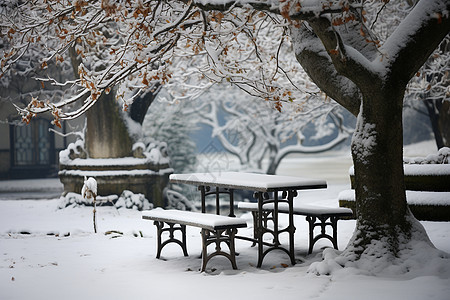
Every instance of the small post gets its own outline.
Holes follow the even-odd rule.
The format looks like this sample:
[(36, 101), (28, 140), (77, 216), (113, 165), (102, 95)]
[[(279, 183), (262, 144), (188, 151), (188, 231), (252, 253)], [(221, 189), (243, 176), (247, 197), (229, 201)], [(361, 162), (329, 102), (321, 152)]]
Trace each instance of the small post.
[(93, 207), (94, 205), (93, 212), (93, 219), (94, 233), (97, 233), (96, 218), (96, 194), (94, 194), (93, 197)]
[(97, 187), (97, 183), (95, 179), (91, 177), (90, 178), (86, 180), (85, 176), (84, 184), (81, 191), (83, 199), (89, 199), (93, 198), (93, 207), (94, 205), (93, 214), (93, 219), (94, 233), (97, 233), (96, 218), (96, 203)]

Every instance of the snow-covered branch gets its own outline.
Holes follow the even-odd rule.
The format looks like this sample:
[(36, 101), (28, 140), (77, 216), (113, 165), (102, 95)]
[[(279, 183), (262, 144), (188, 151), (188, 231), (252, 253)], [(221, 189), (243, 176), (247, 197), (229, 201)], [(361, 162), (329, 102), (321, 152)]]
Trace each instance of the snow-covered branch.
[[(114, 87), (121, 86), (120, 90), (151, 88), (155, 82), (176, 86), (180, 92), (176, 99), (197, 97), (214, 82), (229, 82), (252, 95), (275, 102), (277, 109), (282, 109), (282, 103), (301, 97), (300, 93), (314, 93), (318, 90), (302, 77), (299, 81), (296, 75), (300, 67), (293, 57), (287, 55), (291, 47), (289, 38), (285, 33), (288, 22), (279, 16), (252, 9), (247, 5), (229, 5), (225, 11), (205, 11), (199, 3), (179, 1), (116, 2), (112, 1), (77, 1), (72, 3), (39, 0), (34, 2), (14, 3), (2, 11), (1, 29), (8, 46), (0, 51), (2, 72), (7, 72), (14, 63), (21, 59), (32, 43), (41, 45), (48, 50), (35, 58), (44, 69), (51, 60), (62, 61), (64, 52), (74, 48), (73, 63), (80, 79), (76, 81), (77, 94), (68, 100), (52, 104), (45, 99), (38, 99), (39, 107), (32, 105), (19, 109), (27, 121), (36, 114), (66, 107), (75, 100), (91, 96), (77, 112), (58, 111), (57, 116), (62, 119), (76, 117), (88, 109), (103, 93), (107, 93)], [(252, 5), (261, 10), (265, 4), (254, 0)], [(127, 94), (117, 93), (118, 98), (128, 102)], [(54, 85), (65, 85), (58, 82), (53, 79)]]
[[(398, 80), (407, 83), (416, 73), (429, 57), (434, 50), (450, 31), (450, 2), (443, 0), (431, 0), (427, 1), (419, 1), (412, 11), (407, 15), (405, 19), (390, 36), (380, 51), (386, 53), (387, 57), (383, 64), (390, 70), (390, 76), (397, 76)], [(426, 51), (421, 51), (418, 49), (429, 49)]]

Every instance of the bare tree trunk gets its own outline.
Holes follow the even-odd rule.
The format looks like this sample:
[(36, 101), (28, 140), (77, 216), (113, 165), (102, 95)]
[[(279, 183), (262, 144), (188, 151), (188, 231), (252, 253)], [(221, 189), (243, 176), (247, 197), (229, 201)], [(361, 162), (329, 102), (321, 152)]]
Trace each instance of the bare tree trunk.
[(391, 253), (397, 253), (400, 236), (410, 236), (409, 211), (407, 207), (404, 185), (403, 163), (402, 110), (403, 89), (395, 87), (380, 93), (374, 93), (364, 99), (358, 119), (355, 133), (352, 142), (352, 153), (355, 171), (355, 188), (357, 203), (357, 226), (355, 243), (351, 246), (359, 249), (362, 254), (374, 240), (385, 242)]

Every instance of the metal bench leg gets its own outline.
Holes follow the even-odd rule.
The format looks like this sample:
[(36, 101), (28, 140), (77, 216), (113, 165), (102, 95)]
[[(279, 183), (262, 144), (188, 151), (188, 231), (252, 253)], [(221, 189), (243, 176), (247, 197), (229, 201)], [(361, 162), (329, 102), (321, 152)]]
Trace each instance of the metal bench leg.
[[(237, 269), (236, 259), (235, 244), (235, 234), (237, 233), (237, 229), (231, 229), (211, 231), (206, 229), (201, 229), (202, 243), (202, 263), (201, 272), (205, 272), (208, 261), (215, 256), (219, 255), (227, 257), (230, 261), (232, 265), (233, 269)], [(230, 253), (227, 253), (221, 250), (220, 244), (223, 242), (228, 245)], [(215, 243), (215, 251), (208, 255), (208, 245), (213, 244), (211, 243)], [(226, 234), (224, 235), (224, 231)]]
[[(306, 219), (309, 224), (309, 247), (308, 254), (311, 254), (313, 249), (314, 244), (321, 238), (326, 238), (332, 242), (334, 249), (338, 249), (337, 240), (337, 223), (340, 217), (334, 216), (322, 216), (318, 217), (312, 216), (307, 216)], [(319, 235), (314, 236), (314, 229), (316, 226), (321, 226), (321, 231)], [(326, 226), (332, 226), (332, 235), (326, 234)], [(331, 220), (327, 223), (328, 218)]]
[[(186, 225), (179, 225), (179, 227), (176, 227), (177, 224), (173, 223), (166, 223), (158, 221), (153, 222), (157, 228), (157, 251), (156, 258), (159, 259), (161, 254), (161, 252), (164, 246), (170, 243), (175, 243), (181, 246), (184, 256), (188, 256), (187, 248), (186, 229)], [(169, 238), (162, 243), (162, 234), (165, 232), (169, 232)], [(177, 239), (174, 234), (178, 229), (181, 233), (181, 240)], [(169, 226), (168, 228), (164, 228), (165, 224)]]

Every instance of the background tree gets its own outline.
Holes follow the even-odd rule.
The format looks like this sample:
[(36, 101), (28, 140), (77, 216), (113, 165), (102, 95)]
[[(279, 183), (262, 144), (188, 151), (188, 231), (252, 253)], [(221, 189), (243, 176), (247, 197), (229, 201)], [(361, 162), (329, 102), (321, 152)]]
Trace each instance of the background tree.
[(407, 96), (408, 104), (418, 111), (426, 114), (429, 118), (432, 126), (437, 148), (450, 147), (450, 35), (447, 35), (446, 37), (417, 74), (409, 86)]
[(197, 119), (183, 112), (190, 105), (189, 101), (175, 103), (170, 100), (164, 91), (162, 91), (152, 105), (143, 124), (144, 137), (150, 141), (145, 143), (148, 144), (154, 140), (167, 142), (167, 151), (170, 158), (170, 165), (174, 170), (175, 173), (186, 173), (195, 171), (195, 167), (197, 159), (196, 155), (197, 151), (195, 142), (192, 140), (191, 135), (197, 128)]
[[(21, 111), (26, 119), (44, 111), (53, 111), (56, 118), (71, 118), (76, 117), (91, 107), (103, 92), (107, 93), (120, 83), (121, 91), (116, 94), (126, 108), (136, 99), (123, 96), (130, 90), (141, 92), (157, 83), (184, 83), (187, 88), (180, 93), (179, 99), (194, 96), (211, 85), (211, 80), (233, 82), (250, 93), (276, 101), (281, 105), (280, 101), (291, 101), (296, 98), (292, 93), (292, 86), (288, 89), (280, 81), (290, 81), (302, 93), (318, 90), (314, 87), (308, 87), (303, 78), (287, 77), (299, 71), (299, 64), (292, 65), (276, 59), (292, 48), (287, 38), (287, 29), (282, 27), (277, 19), (273, 19), (263, 14), (259, 16), (252, 12), (230, 21), (223, 19), (223, 13), (206, 14), (199, 8), (176, 1), (170, 5), (162, 1), (150, 1), (145, 6), (141, 3), (91, 2), (77, 1), (73, 4), (59, 1), (12, 3), (9, 11), (3, 10), (2, 34), (10, 40), (13, 46), (3, 50), (2, 72), (7, 72), (12, 64), (23, 55), (30, 44), (41, 42), (45, 31), (45, 42), (57, 41), (56, 46), (49, 49), (44, 57), (37, 57), (43, 67), (69, 49), (75, 47), (76, 54), (87, 61), (78, 67), (79, 79), (70, 83), (78, 88), (76, 96), (57, 103), (38, 102), (39, 107), (31, 105)], [(62, 111), (61, 108), (87, 96), (81, 108), (75, 111)], [(277, 32), (276, 39), (264, 37), (267, 32)], [(255, 26), (255, 32), (246, 27)], [(218, 68), (209, 68), (214, 63)], [(271, 53), (277, 47), (277, 53)], [(237, 32), (236, 25), (241, 27)]]
[[(197, 100), (198, 104), (186, 111), (187, 114), (197, 115), (200, 123), (210, 126), (212, 130), (212, 137), (217, 138), (225, 150), (238, 158), (242, 169), (249, 171), (256, 171), (274, 175), (282, 159), (291, 154), (298, 153), (310, 154), (323, 152), (329, 150), (347, 140), (351, 135), (354, 129), (344, 123), (343, 111), (337, 103), (323, 99), (319, 94), (305, 95), (302, 106), (292, 103), (285, 103), (282, 111), (274, 111), (270, 102), (261, 102), (237, 89), (223, 84), (212, 88)], [(262, 162), (267, 159), (267, 163)]]

